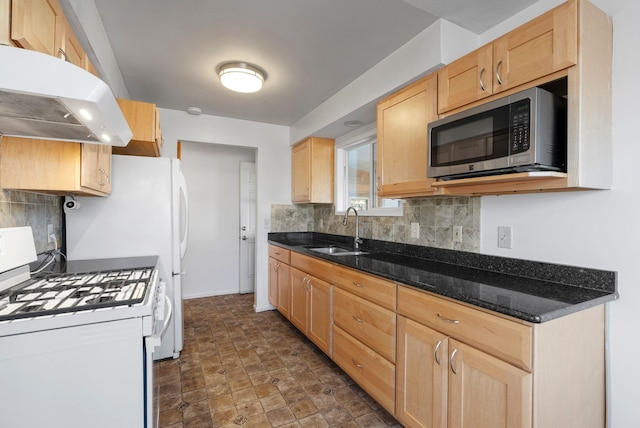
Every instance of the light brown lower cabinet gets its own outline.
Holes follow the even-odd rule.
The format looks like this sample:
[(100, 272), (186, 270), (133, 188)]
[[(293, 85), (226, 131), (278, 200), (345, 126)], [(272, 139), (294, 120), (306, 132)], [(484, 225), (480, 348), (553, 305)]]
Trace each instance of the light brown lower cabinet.
[(396, 369), (396, 417), (405, 427), (490, 428), (547, 428), (551, 427), (604, 428), (605, 422), (604, 304), (542, 323), (530, 323), (506, 317), (404, 286), (398, 286), (398, 327)]
[(332, 291), (333, 287), (330, 283), (291, 266), (291, 304), (290, 321), (325, 353), (331, 356)]
[(396, 418), (407, 427), (451, 428), (458, 427), (485, 427), (490, 428), (531, 427), (531, 392), (532, 374), (517, 368), (501, 360), (472, 347), (450, 338), (439, 332), (399, 315), (398, 320), (398, 347), (396, 403)]
[(390, 413), (394, 414), (395, 400), (394, 394), (395, 388), (395, 365), (334, 324), (333, 329), (333, 360), (337, 364), (376, 401)]
[(290, 251), (270, 244), (269, 249), (269, 275), (268, 279), (269, 287), (269, 302), (284, 316), (289, 320), (290, 314), (290, 301), (291, 297), (290, 284)]

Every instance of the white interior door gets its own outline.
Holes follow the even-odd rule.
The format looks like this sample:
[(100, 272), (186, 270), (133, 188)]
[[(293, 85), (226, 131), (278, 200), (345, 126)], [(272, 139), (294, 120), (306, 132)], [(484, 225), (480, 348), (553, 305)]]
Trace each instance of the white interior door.
[(255, 162), (240, 162), (240, 229), (239, 233), (240, 241), (240, 293), (250, 293), (254, 292), (255, 286), (255, 240), (256, 218), (256, 203), (257, 187), (255, 167)]

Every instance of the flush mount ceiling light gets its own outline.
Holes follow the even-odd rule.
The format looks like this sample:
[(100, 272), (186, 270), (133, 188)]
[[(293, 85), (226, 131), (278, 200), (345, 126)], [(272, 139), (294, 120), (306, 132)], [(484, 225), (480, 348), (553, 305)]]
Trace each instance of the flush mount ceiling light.
[(243, 62), (230, 62), (222, 64), (218, 68), (218, 74), (222, 85), (231, 90), (243, 93), (250, 93), (259, 91), (262, 87), (265, 80), (265, 75), (264, 71), (257, 67)]

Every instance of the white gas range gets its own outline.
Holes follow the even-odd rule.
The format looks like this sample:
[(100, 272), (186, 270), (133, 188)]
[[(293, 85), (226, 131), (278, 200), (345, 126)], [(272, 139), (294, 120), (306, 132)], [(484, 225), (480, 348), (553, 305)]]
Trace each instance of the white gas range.
[(27, 264), (36, 258), (31, 228), (0, 229), (0, 349), (0, 413), (3, 426), (20, 427), (152, 427), (157, 425), (157, 394), (154, 384), (152, 352), (159, 343), (171, 317), (171, 306), (164, 293), (164, 283), (158, 280), (157, 256), (115, 259), (81, 260), (67, 263), (65, 271), (31, 276)]

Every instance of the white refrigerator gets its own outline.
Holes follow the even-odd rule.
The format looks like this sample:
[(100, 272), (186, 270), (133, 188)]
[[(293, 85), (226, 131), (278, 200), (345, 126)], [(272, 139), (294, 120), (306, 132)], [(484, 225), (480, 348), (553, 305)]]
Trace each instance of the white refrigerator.
[[(186, 183), (180, 169), (179, 159), (113, 155), (112, 160), (112, 193), (107, 197), (75, 197), (76, 204), (67, 204), (69, 197), (65, 200), (66, 238), (67, 259), (72, 260), (159, 255), (159, 275), (167, 283), (167, 295), (171, 297), (174, 316), (160, 347), (156, 349), (153, 355), (154, 360), (178, 357), (183, 347), (183, 312), (181, 278), (182, 273), (182, 260), (186, 250), (188, 234), (188, 201)], [(74, 205), (73, 210), (68, 207)]]

